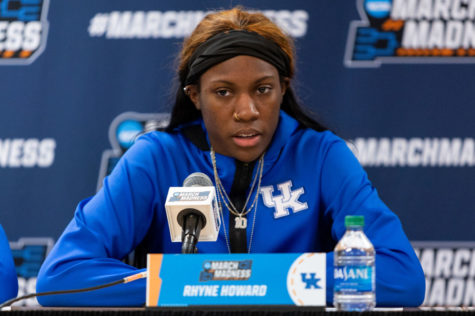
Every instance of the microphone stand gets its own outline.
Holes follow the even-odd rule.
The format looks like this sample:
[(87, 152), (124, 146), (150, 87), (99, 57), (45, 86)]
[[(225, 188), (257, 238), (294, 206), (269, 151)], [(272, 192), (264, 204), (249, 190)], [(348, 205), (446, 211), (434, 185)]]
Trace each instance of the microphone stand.
[(205, 220), (203, 215), (199, 211), (192, 209), (186, 209), (187, 213), (183, 218), (183, 222), (182, 241), (182, 245), (181, 254), (187, 254), (196, 253), (197, 251), (196, 245), (198, 241), (201, 230), (205, 224)]

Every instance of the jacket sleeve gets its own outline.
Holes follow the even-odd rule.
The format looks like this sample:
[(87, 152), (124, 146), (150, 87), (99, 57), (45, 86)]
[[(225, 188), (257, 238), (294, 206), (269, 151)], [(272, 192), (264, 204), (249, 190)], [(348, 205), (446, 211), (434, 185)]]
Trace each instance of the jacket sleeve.
[[(148, 230), (154, 209), (157, 186), (151, 175), (155, 163), (146, 140), (139, 140), (125, 154), (114, 169), (111, 175), (106, 178), (102, 189), (93, 197), (80, 202), (71, 221), (57, 242), (41, 267), (37, 281), (37, 292), (77, 289), (100, 285), (118, 280), (141, 271), (120, 261), (139, 244)], [(42, 306), (142, 306), (145, 302), (145, 280), (141, 279), (130, 283), (118, 285), (90, 292), (37, 297)]]
[(18, 288), (18, 283), (14, 263), (9, 245), (8, 240), (3, 229), (0, 224), (0, 278), (1, 282), (0, 291), (0, 303), (15, 297), (17, 296)]
[[(337, 242), (345, 232), (344, 221), (345, 215), (364, 215), (365, 219), (364, 231), (374, 246), (376, 253), (376, 300), (377, 306), (419, 306), (424, 301), (425, 287), (424, 273), (419, 261), (409, 241), (404, 232), (399, 219), (380, 199), (377, 192), (368, 179), (366, 173), (347, 146), (343, 141), (336, 141), (328, 148), (322, 172), (322, 192), (326, 216), (332, 220), (332, 238)], [(327, 256), (327, 303), (333, 304), (333, 261), (334, 255), (332, 251)]]

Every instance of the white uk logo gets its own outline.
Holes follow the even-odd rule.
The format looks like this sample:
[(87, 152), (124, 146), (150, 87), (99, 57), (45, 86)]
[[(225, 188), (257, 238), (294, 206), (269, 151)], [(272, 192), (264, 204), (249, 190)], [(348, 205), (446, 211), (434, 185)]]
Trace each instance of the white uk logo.
[(261, 188), (260, 193), (262, 194), (264, 205), (270, 208), (272, 207), (275, 208), (274, 218), (278, 218), (289, 215), (289, 209), (292, 209), (293, 213), (308, 209), (308, 204), (305, 202), (303, 203), (299, 201), (299, 197), (304, 193), (304, 188), (302, 187), (292, 191), (291, 189), (292, 183), (290, 180), (283, 183), (277, 185), (278, 190), (281, 192), (281, 195), (275, 196), (272, 195), (274, 188), (273, 186), (265, 186)]

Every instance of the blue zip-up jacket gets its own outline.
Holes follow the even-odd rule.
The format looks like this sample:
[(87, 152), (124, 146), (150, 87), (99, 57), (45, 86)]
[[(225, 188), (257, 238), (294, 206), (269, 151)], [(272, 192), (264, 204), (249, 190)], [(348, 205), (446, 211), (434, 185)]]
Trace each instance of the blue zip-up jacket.
[(18, 284), (16, 272), (8, 240), (4, 231), (0, 224), (0, 303), (1, 303), (17, 296), (18, 288)]
[[(281, 111), (279, 123), (271, 144), (266, 153), (252, 243), (249, 247), (252, 224), (247, 227), (248, 246), (252, 253), (327, 252), (327, 302), (331, 306), (333, 298), (333, 248), (345, 232), (344, 217), (350, 214), (365, 215), (365, 232), (376, 248), (376, 297), (378, 306), (417, 306), (423, 302), (425, 287), (423, 271), (396, 215), (381, 201), (362, 168), (343, 140), (328, 131), (319, 132), (301, 127), (297, 121)], [(44, 263), (38, 276), (37, 292), (87, 287), (107, 283), (140, 271), (120, 261), (146, 237), (149, 242), (148, 249), (149, 253), (180, 253), (181, 243), (171, 243), (164, 204), (170, 186), (181, 186), (185, 178), (193, 172), (203, 172), (214, 180), (210, 151), (198, 149), (179, 129), (175, 133), (154, 132), (144, 135), (126, 152), (112, 172), (104, 181), (102, 189), (93, 197), (80, 202), (73, 218)], [(46, 306), (139, 306), (145, 303), (145, 279), (88, 293), (39, 297), (39, 302)], [(219, 177), (229, 193), (236, 168), (234, 158), (216, 154)], [(222, 224), (218, 242), (199, 242), (197, 246), (201, 253), (228, 253)], [(225, 208), (223, 222), (229, 223), (228, 212)], [(255, 216), (253, 210), (247, 218)]]

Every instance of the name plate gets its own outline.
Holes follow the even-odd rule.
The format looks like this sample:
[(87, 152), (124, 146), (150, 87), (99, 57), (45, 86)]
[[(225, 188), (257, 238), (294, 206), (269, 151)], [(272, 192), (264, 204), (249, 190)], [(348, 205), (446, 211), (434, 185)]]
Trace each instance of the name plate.
[(326, 300), (326, 253), (287, 253), (284, 254), (149, 254), (147, 260), (148, 271), (146, 295), (146, 307), (160, 307), (202, 305), (287, 305), (310, 306), (325, 306)]

